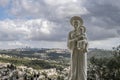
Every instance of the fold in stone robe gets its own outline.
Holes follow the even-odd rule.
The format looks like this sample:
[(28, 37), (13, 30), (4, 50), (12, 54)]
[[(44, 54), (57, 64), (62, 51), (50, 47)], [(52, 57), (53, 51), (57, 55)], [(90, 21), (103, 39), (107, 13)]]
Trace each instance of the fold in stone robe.
[(80, 53), (80, 51), (76, 49), (75, 48), (71, 54), (71, 67), (69, 75), (69, 79), (67, 80), (87, 80), (87, 53)]
[(71, 51), (71, 64), (70, 71), (69, 75), (68, 80), (87, 80), (87, 53), (84, 52), (84, 53), (77, 49), (76, 41), (73, 40), (72, 42), (71, 34), (72, 34), (75, 32), (73, 31), (69, 33), (68, 42), (68, 47)]

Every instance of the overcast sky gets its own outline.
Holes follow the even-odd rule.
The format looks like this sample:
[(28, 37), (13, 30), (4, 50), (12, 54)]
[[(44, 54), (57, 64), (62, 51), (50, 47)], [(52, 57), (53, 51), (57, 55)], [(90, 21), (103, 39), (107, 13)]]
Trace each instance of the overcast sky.
[(16, 48), (28, 46), (32, 47), (45, 48), (66, 48), (67, 38), (68, 32), (72, 30), (74, 28), (70, 25), (69, 21), (72, 16), (77, 15), (82, 17), (84, 21), (84, 25), (87, 29), (87, 34), (89, 42), (89, 47), (92, 48), (96, 48), (111, 49), (111, 48), (120, 44), (120, 4), (119, 6), (120, 0), (115, 0), (117, 1), (111, 0), (0, 0), (0, 48), (4, 49), (5, 48)]

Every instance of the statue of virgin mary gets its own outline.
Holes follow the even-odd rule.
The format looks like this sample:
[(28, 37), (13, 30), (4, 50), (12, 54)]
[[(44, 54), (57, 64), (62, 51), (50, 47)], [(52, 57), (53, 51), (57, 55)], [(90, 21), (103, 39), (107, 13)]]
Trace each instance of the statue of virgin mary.
[(85, 32), (86, 32), (86, 28), (83, 26), (83, 22), (82, 18), (79, 17), (79, 16), (75, 16), (71, 18), (70, 22), (71, 24), (74, 28), (74, 30), (70, 31), (68, 37), (68, 43), (67, 45), (69, 49), (71, 52), (71, 62), (70, 71), (69, 75), (68, 80), (87, 80), (87, 44), (88, 46), (87, 38)]

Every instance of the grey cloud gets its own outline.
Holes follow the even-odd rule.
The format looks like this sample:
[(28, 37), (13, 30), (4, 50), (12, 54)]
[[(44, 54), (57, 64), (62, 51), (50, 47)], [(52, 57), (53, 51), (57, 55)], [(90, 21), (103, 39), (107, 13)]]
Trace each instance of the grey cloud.
[[(12, 6), (10, 9), (11, 14), (12, 14), (17, 17), (15, 18), (30, 19), (45, 19), (51, 23), (53, 23), (54, 28), (51, 28), (50, 33), (51, 34), (44, 34), (44, 32), (42, 32), (37, 28), (44, 26), (37, 23), (35, 26), (35, 23), (34, 23), (30, 25), (25, 25), (29, 28), (32, 27), (27, 35), (27, 37), (25, 33), (26, 40), (35, 40), (40, 41), (38, 40), (53, 41), (65, 41), (67, 38), (68, 33), (71, 29), (71, 26), (69, 22), (71, 16), (76, 15), (82, 16), (82, 17), (84, 20), (84, 25), (86, 26), (88, 35), (88, 38), (91, 40), (107, 39), (108, 38), (118, 37), (120, 35), (119, 31), (120, 27), (120, 6), (119, 7), (117, 0), (116, 2), (112, 0), (105, 0), (107, 1), (102, 0), (98, 1), (94, 0), (84, 0), (83, 2), (79, 1), (75, 2), (72, 2), (72, 0), (64, 2), (62, 2), (64, 0), (61, 0), (61, 2), (58, 1), (57, 4), (49, 2), (52, 0), (35, 0), (37, 1), (31, 0), (15, 0), (17, 1), (11, 0), (13, 1)], [(37, 32), (36, 30), (38, 29), (39, 31)], [(47, 24), (50, 25), (52, 24)], [(54, 0), (53, 2), (55, 2)]]
[[(111, 0), (105, 0), (107, 1), (101, 0), (100, 1), (92, 0), (93, 1), (89, 0), (90, 1), (85, 0), (87, 1), (83, 3), (84, 7), (86, 7), (86, 8), (90, 13), (86, 15), (83, 15), (83, 16), (85, 23), (86, 27), (87, 25), (88, 35), (89, 39), (92, 40), (106, 39), (109, 38), (119, 37), (120, 34), (118, 33), (120, 32), (116, 31), (120, 29), (120, 15), (119, 17), (120, 13), (120, 6), (116, 6), (116, 4), (119, 2)], [(96, 28), (99, 27), (99, 29)]]
[[(45, 34), (40, 31), (41, 32), (35, 32), (35, 30), (32, 31), (30, 35), (31, 35), (30, 39), (29, 37), (28, 40), (41, 41), (65, 41), (67, 36), (64, 34), (68, 34), (66, 33), (69, 32), (64, 29), (64, 25), (62, 29), (61, 27), (62, 26), (55, 24), (57, 25), (54, 25), (53, 29), (52, 27), (50, 33), (49, 34)], [(49, 25), (50, 25), (50, 24), (49, 23)], [(33, 28), (34, 28), (34, 27), (33, 26)]]
[(0, 0), (0, 6), (5, 7), (7, 6), (10, 0)]
[[(120, 22), (120, 15), (119, 17), (120, 13), (120, 6), (116, 6), (116, 2), (117, 3), (119, 2), (111, 0), (109, 1), (110, 0), (105, 1), (101, 0), (102, 1), (91, 0), (93, 1), (86, 1), (86, 3), (84, 3), (84, 5), (90, 13), (89, 15), (85, 15), (87, 16), (91, 16), (92, 17), (93, 16), (97, 18), (97, 22), (98, 20), (99, 22), (93, 24), (101, 25), (103, 27), (107, 27), (108, 29), (111, 28), (115, 28), (116, 27), (117, 29), (117, 26), (120, 26), (119, 20)], [(101, 22), (102, 20), (102, 24)]]
[[(100, 40), (110, 38), (114, 38), (119, 36), (119, 35), (116, 31), (116, 29), (109, 29), (107, 30), (103, 28), (95, 26), (96, 27), (94, 27), (90, 29), (89, 28), (87, 34), (90, 40)], [(89, 25), (89, 27), (90, 27), (90, 26)]]
[[(19, 40), (20, 39), (20, 35), (22, 34), (11, 33), (2, 32), (4, 33), (2, 33), (1, 31), (0, 36), (0, 41), (10, 41)], [(23, 37), (22, 35), (21, 37)]]
[(4, 21), (0, 21), (0, 41), (12, 41), (21, 39), (21, 36), (23, 38), (25, 33), (24, 32), (24, 31), (19, 28), (18, 23), (16, 26), (16, 22), (12, 20), (2, 20)]
[[(119, 30), (118, 28), (117, 33), (120, 34), (120, 29)], [(120, 36), (120, 35), (119, 34), (119, 36)]]

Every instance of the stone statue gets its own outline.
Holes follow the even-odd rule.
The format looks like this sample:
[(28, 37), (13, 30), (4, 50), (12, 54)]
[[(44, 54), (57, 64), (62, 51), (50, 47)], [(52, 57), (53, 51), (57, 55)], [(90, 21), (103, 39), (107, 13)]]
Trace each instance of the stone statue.
[(70, 78), (67, 80), (87, 80), (87, 56), (86, 52), (89, 50), (87, 50), (88, 44), (86, 34), (86, 29), (83, 25), (83, 21), (79, 16), (75, 16), (71, 18), (70, 22), (71, 24), (74, 28), (74, 30), (70, 31), (68, 37), (68, 43), (67, 45), (69, 49), (71, 52), (71, 64), (69, 76), (68, 78)]

